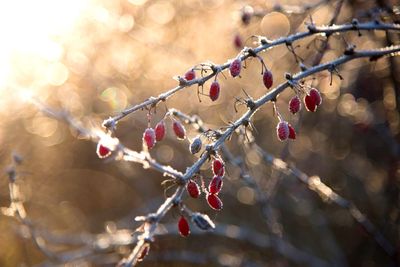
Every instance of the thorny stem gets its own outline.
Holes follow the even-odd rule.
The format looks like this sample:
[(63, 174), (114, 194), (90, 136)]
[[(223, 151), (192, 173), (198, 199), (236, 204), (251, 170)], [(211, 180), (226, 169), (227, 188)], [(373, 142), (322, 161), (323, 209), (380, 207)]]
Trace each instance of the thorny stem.
[[(376, 242), (388, 255), (393, 256), (395, 251), (394, 248), (388, 240), (382, 235), (374, 224), (357, 208), (355, 204), (336, 193), (328, 186), (322, 182), (320, 178), (316, 176), (311, 177), (295, 167), (289, 165), (284, 161), (272, 155), (264, 150), (254, 142), (252, 142), (251, 147), (260, 154), (265, 162), (272, 165), (277, 171), (286, 175), (292, 175), (300, 181), (308, 186), (307, 188), (317, 193), (324, 202), (334, 203), (342, 208), (347, 209), (356, 222), (359, 223)], [(255, 190), (260, 203), (265, 210), (268, 206), (268, 199), (251, 176), (246, 171), (242, 165), (233, 156), (229, 150), (224, 144), (221, 148), (224, 155), (230, 163), (237, 166), (241, 170), (242, 176), (246, 184)], [(202, 122), (199, 118), (190, 116), (178, 110), (174, 110), (170, 111), (175, 115), (183, 119), (194, 126), (199, 132), (204, 132), (206, 129), (202, 126)]]
[[(136, 243), (137, 237), (133, 230), (123, 229), (110, 233), (108, 232), (95, 235), (90, 234), (74, 236), (75, 235), (55, 235), (49, 232), (39, 232), (30, 220), (26, 212), (23, 204), (19, 186), (16, 182), (17, 173), (16, 166), (12, 165), (8, 171), (10, 179), (9, 185), (10, 207), (5, 208), (1, 207), (1, 213), (7, 216), (12, 216), (17, 218), (24, 226), (28, 227), (31, 237), (37, 247), (51, 261), (62, 263), (69, 262), (71, 263), (77, 260), (91, 256), (99, 252), (104, 252), (113, 247), (123, 246)], [(213, 235), (231, 238), (248, 242), (253, 245), (260, 248), (271, 248), (280, 254), (295, 262), (302, 263), (306, 263), (312, 266), (329, 266), (325, 261), (313, 255), (295, 248), (293, 245), (283, 240), (276, 240), (272, 237), (269, 237), (255, 231), (234, 225), (229, 225), (219, 224), (217, 228), (213, 231)], [(59, 252), (52, 251), (47, 247), (46, 242), (54, 244), (70, 245), (75, 247), (80, 245), (80, 247), (71, 251)], [(176, 234), (176, 228), (175, 224), (168, 224), (163, 226), (168, 230), (165, 232), (156, 235)], [(191, 235), (203, 234), (205, 232), (194, 228)], [(238, 230), (234, 237), (228, 231), (233, 228)], [(44, 262), (43, 266), (49, 265)], [(274, 244), (279, 243), (279, 245)]]
[[(229, 149), (224, 143), (221, 147), (221, 152), (225, 160), (234, 166), (240, 169), (240, 176), (242, 180), (246, 185), (250, 187), (255, 191), (257, 200), (261, 207), (261, 211), (267, 223), (267, 225), (271, 233), (276, 232), (280, 227), (279, 223), (275, 219), (272, 208), (269, 204), (269, 200), (265, 192), (262, 191), (260, 187), (255, 180), (250, 174), (246, 168), (243, 158), (235, 157), (234, 156)], [(197, 116), (191, 116), (175, 109), (169, 110), (173, 115), (178, 117), (190, 124), (200, 133), (206, 132), (207, 130), (203, 125), (202, 120)], [(281, 239), (277, 235), (276, 240)]]
[[(328, 35), (322, 44), (321, 50), (320, 51), (316, 56), (313, 62), (312, 66), (319, 64), (321, 61), (323, 56), (327, 50), (328, 48), (328, 42), (331, 35)], [(337, 4), (334, 11), (334, 16), (333, 14), (332, 18), (329, 23), (329, 26), (331, 26), (335, 24), (338, 17), (341, 9), (343, 5), (344, 0), (340, 0)]]
[[(294, 34), (271, 41), (263, 37), (259, 38), (261, 43), (258, 47), (251, 49), (252, 53), (251, 54), (247, 52), (249, 48), (244, 48), (236, 57), (243, 61), (252, 56), (253, 52), (256, 54), (282, 44), (291, 44), (295, 41), (301, 39), (317, 34), (321, 34), (328, 36), (337, 33), (349, 31), (371, 30), (394, 31), (400, 31), (400, 25), (394, 24), (389, 24), (377, 22), (368, 22), (364, 23), (355, 23), (339, 25), (323, 26), (317, 26), (313, 24), (308, 25), (308, 31)], [(109, 129), (114, 129), (118, 121), (130, 114), (150, 106), (155, 106), (160, 102), (166, 100), (177, 92), (187, 87), (195, 84), (202, 85), (207, 81), (230, 66), (230, 61), (229, 61), (221, 65), (213, 66), (213, 69), (217, 70), (206, 76), (189, 81), (180, 80), (180, 85), (155, 97), (151, 97), (141, 103), (126, 109), (114, 116), (107, 119), (103, 122), (103, 126)]]
[[(266, 190), (266, 197), (265, 195), (267, 205), (270, 203), (274, 196), (277, 188), (279, 184), (279, 179), (282, 173), (280, 172), (275, 172), (275, 170), (272, 170), (271, 176), (268, 182), (268, 190)], [(323, 57), (329, 46), (328, 46), (331, 35), (329, 35), (322, 41), (321, 47), (319, 51), (316, 55), (311, 65), (314, 66), (320, 64)], [(343, 6), (344, 0), (339, 0), (336, 5), (335, 10), (334, 8), (334, 13), (328, 25), (331, 26), (335, 24), (338, 17)], [(287, 142), (284, 147), (281, 151), (280, 156), (284, 161), (288, 155), (289, 142)], [(301, 123), (301, 114), (299, 118), (295, 127), (298, 130)], [(279, 231), (275, 234), (282, 235), (283, 233)], [(271, 212), (274, 210), (270, 207)], [(268, 216), (272, 218), (274, 217)], [(331, 75), (332, 78), (332, 72)]]
[[(258, 99), (254, 101), (254, 108), (250, 109), (221, 133), (220, 138), (210, 145), (208, 146), (212, 149), (206, 151), (192, 166), (187, 169), (182, 178), (182, 180), (187, 181), (195, 174), (199, 171), (201, 166), (206, 162), (210, 155), (208, 151), (217, 151), (233, 133), (238, 128), (245, 122), (250, 120), (252, 117), (261, 106), (276, 98), (282, 92), (287, 88), (290, 87), (290, 81), (287, 81), (279, 85), (273, 90), (267, 93)], [(366, 57), (374, 60), (386, 55), (392, 55), (400, 51), (400, 45), (392, 47), (374, 50), (354, 51), (350, 54), (346, 54), (332, 61), (307, 69), (292, 76), (292, 81), (298, 81), (311, 75), (325, 70), (329, 70), (354, 59)], [(151, 221), (145, 222), (151, 224), (151, 226), (139, 236), (139, 240), (147, 240), (149, 243), (153, 238), (157, 224), (179, 198), (180, 199), (184, 190), (184, 186), (180, 185), (172, 196), (166, 199), (166, 200), (154, 214), (151, 214)], [(122, 260), (120, 265), (126, 267), (135, 265), (139, 256), (141, 248), (146, 242), (139, 242), (127, 259)]]

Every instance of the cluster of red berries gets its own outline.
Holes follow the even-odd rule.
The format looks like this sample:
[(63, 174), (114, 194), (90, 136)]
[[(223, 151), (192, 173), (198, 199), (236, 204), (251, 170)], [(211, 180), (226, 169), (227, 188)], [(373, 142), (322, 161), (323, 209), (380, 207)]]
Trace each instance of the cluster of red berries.
[[(219, 158), (215, 158), (212, 163), (212, 170), (214, 175), (209, 184), (208, 190), (204, 189), (206, 194), (206, 198), (207, 202), (212, 209), (217, 210), (221, 210), (223, 206), (222, 202), (218, 195), (222, 188), (223, 184), (223, 178), (225, 174), (225, 169), (224, 162)], [(186, 186), (187, 191), (189, 195), (193, 198), (198, 198), (201, 193), (199, 185), (193, 180), (189, 180)]]
[(317, 89), (313, 88), (306, 94), (306, 95), (304, 98), (304, 102), (308, 111), (314, 112), (318, 109), (316, 108), (322, 104), (322, 99), (320, 93)]
[[(208, 230), (215, 228), (215, 224), (211, 221), (208, 215), (197, 212), (195, 212), (190, 214), (190, 217), (192, 221), (199, 229), (207, 231)], [(188, 221), (182, 214), (178, 222), (178, 230), (180, 234), (184, 237), (188, 236), (190, 233), (190, 229)]]
[[(211, 84), (209, 90), (209, 96), (212, 101), (216, 101), (219, 97), (220, 93), (220, 85), (218, 81), (217, 80), (217, 76), (216, 76), (214, 81)], [(184, 76), (187, 81), (190, 81), (196, 78), (196, 74), (193, 68), (192, 70), (187, 71)]]
[[(307, 110), (311, 112), (315, 112), (318, 106), (322, 104), (322, 98), (319, 91), (315, 88), (311, 88), (306, 94), (305, 92), (304, 101)], [(290, 139), (296, 139), (296, 134), (295, 130), (289, 123), (285, 121), (280, 118), (280, 120), (277, 126), (277, 136), (280, 141), (284, 141), (289, 138)], [(289, 110), (292, 114), (296, 114), (300, 111), (302, 106), (300, 98), (297, 94), (289, 100)], [(301, 88), (302, 92), (305, 88)]]
[[(156, 143), (163, 140), (165, 136), (166, 132), (166, 127), (164, 119), (159, 122), (158, 122), (154, 128), (149, 127), (144, 131), (143, 136), (143, 143), (148, 149), (152, 149)], [(186, 138), (186, 131), (184, 127), (181, 122), (177, 120), (173, 120), (172, 128), (177, 138), (182, 140)]]
[[(223, 184), (223, 178), (225, 174), (225, 168), (224, 163), (221, 158), (217, 157), (212, 161), (212, 171), (214, 175), (209, 184), (207, 189), (202, 188), (206, 194), (206, 199), (209, 206), (213, 209), (218, 211), (222, 209), (223, 205), (222, 200), (218, 196), (222, 188)], [(201, 193), (200, 186), (191, 178), (186, 185), (186, 189), (189, 195), (193, 198), (198, 198)], [(189, 223), (186, 218), (182, 215), (178, 222), (178, 229), (180, 234), (185, 237), (189, 235), (190, 231)]]
[[(261, 59), (263, 58), (259, 58), (262, 64), (262, 70), (263, 80), (264, 86), (268, 89), (270, 89), (272, 87), (273, 83), (273, 75), (271, 71), (266, 67), (264, 61)], [(242, 65), (241, 62), (240, 58), (239, 57), (235, 59), (230, 63), (229, 69), (231, 76), (235, 78), (236, 77), (240, 75)]]
[(282, 120), (282, 121), (279, 122), (277, 126), (277, 136), (280, 141), (284, 141), (288, 139), (296, 139), (296, 133), (293, 127), (287, 122)]
[[(311, 112), (316, 112), (318, 105), (319, 107), (322, 103), (322, 98), (319, 91), (315, 88), (312, 88), (305, 94), (304, 99), (304, 103), (306, 107), (307, 110)], [(289, 111), (293, 114), (295, 114), (301, 110), (301, 103), (300, 99), (298, 95), (295, 95), (289, 102)]]
[(223, 178), (225, 174), (225, 169), (224, 162), (219, 158), (215, 158), (212, 163), (212, 170), (214, 175), (212, 179), (209, 184), (208, 189), (207, 198), (207, 202), (212, 209), (217, 210), (221, 210), (223, 206), (223, 204), (221, 200), (218, 196), (218, 195), (222, 188), (223, 184)]
[[(166, 132), (166, 127), (165, 120), (163, 119), (157, 123), (154, 129), (150, 127), (146, 128), (143, 134), (142, 140), (145, 147), (150, 150), (155, 146), (156, 142), (162, 141), (164, 139)], [(111, 147), (115, 147), (115, 144), (110, 145), (108, 141), (100, 140), (97, 145), (96, 152), (99, 158), (106, 158), (112, 154), (113, 148)], [(184, 127), (180, 121), (173, 119), (172, 128), (175, 135), (178, 139), (182, 140), (186, 138), (186, 131)], [(106, 138), (112, 140), (114, 138)]]

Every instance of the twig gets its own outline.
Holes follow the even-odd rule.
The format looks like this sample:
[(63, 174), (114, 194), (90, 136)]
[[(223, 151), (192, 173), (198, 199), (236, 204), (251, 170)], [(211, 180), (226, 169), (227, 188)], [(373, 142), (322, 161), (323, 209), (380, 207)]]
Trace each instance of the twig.
[[(286, 45), (291, 44), (295, 41), (301, 39), (317, 34), (323, 34), (327, 36), (337, 33), (349, 31), (374, 30), (393, 31), (400, 31), (400, 25), (394, 24), (388, 24), (376, 22), (357, 23), (339, 25), (323, 26), (318, 27), (313, 24), (308, 25), (308, 31), (294, 34), (271, 41), (266, 38), (262, 37), (260, 39), (261, 44), (255, 48), (251, 48), (252, 54), (248, 53), (249, 48), (245, 48), (239, 53), (238, 58), (243, 61), (255, 54), (265, 51), (275, 46), (284, 44)], [(189, 81), (183, 80), (180, 85), (155, 97), (151, 97), (139, 104), (133, 106), (122, 111), (118, 114), (105, 120), (103, 126), (110, 129), (114, 129), (119, 120), (130, 114), (147, 107), (155, 106), (160, 102), (166, 100), (177, 92), (189, 86), (197, 84), (198, 85), (202, 85), (207, 81), (230, 66), (230, 61), (229, 61), (221, 65), (213, 65), (213, 72), (206, 76)]]
[[(320, 64), (321, 61), (323, 56), (327, 50), (328, 48), (328, 42), (331, 35), (328, 35), (324, 41), (323, 40), (322, 46), (319, 52), (315, 58), (312, 64), (312, 66), (314, 66), (318, 64)], [(335, 24), (338, 17), (340, 13), (340, 11), (343, 5), (344, 0), (339, 0), (335, 8), (334, 13), (329, 23), (329, 26), (331, 26)]]
[[(206, 234), (212, 236), (227, 238), (247, 243), (260, 249), (271, 249), (293, 262), (300, 264), (306, 264), (309, 266), (329, 266), (327, 262), (309, 253), (298, 249), (286, 241), (272, 237), (256, 231), (252, 229), (241, 226), (229, 224), (218, 223), (213, 232), (205, 232), (195, 228), (191, 229), (191, 235), (195, 236)], [(59, 254), (59, 258), (64, 259), (64, 262), (71, 262), (94, 255), (96, 253), (105, 252), (120, 246), (125, 246), (137, 243), (137, 234), (131, 230), (125, 229), (121, 229), (111, 233), (105, 233), (94, 235), (87, 234), (82, 238), (78, 236), (64, 235), (55, 235), (48, 233), (43, 234), (43, 238), (49, 242), (66, 245), (81, 246), (79, 250)], [(162, 236), (169, 235), (178, 236), (176, 224), (162, 224), (160, 230), (155, 233), (156, 236)], [(91, 250), (92, 253), (82, 253)], [(76, 253), (80, 250), (80, 253)]]
[[(261, 212), (267, 223), (270, 233), (276, 234), (280, 236), (280, 224), (276, 221), (273, 210), (269, 204), (269, 201), (265, 191), (264, 193), (255, 180), (249, 172), (246, 167), (243, 158), (239, 157), (234, 157), (228, 148), (224, 143), (221, 147), (221, 152), (225, 160), (240, 170), (240, 176), (243, 182), (248, 186), (253, 189), (256, 194), (257, 202), (260, 204)], [(169, 111), (175, 116), (176, 116), (194, 127), (199, 133), (203, 133), (208, 130), (203, 126), (203, 122), (200, 117), (196, 116), (190, 116), (176, 109), (170, 109)]]
[(336, 193), (328, 186), (321, 181), (320, 177), (316, 176), (309, 176), (300, 170), (292, 166), (288, 166), (288, 164), (263, 150), (254, 142), (253, 147), (262, 157), (264, 161), (272, 165), (280, 171), (288, 175), (292, 175), (300, 181), (308, 186), (308, 188), (318, 194), (324, 202), (333, 203), (349, 211), (354, 220), (358, 223), (373, 237), (375, 241), (389, 256), (393, 257), (395, 252), (394, 248), (391, 244), (379, 231), (367, 217), (357, 208), (355, 204)]
[[(164, 175), (170, 176), (176, 179), (180, 179), (183, 175), (182, 173), (176, 170), (170, 166), (160, 164), (156, 160), (152, 158), (150, 154), (146, 151), (137, 152), (130, 149), (121, 144), (117, 138), (113, 138), (116, 144), (116, 146), (113, 152), (116, 160), (122, 160), (141, 164), (145, 168), (151, 168), (156, 170), (160, 172)], [(32, 103), (40, 110), (45, 114), (58, 120), (66, 122), (68, 124), (82, 135), (87, 138), (97, 143), (103, 138), (111, 138), (105, 134), (102, 130), (93, 128), (86, 127), (69, 115), (69, 113), (65, 111), (56, 111), (37, 100), (32, 99)]]
[[(210, 152), (218, 150), (228, 138), (232, 135), (234, 131), (242, 125), (246, 124), (260, 107), (266, 103), (276, 98), (277, 96), (294, 82), (302, 79), (315, 73), (325, 70), (335, 69), (338, 66), (354, 59), (365, 57), (373, 59), (388, 55), (392, 55), (400, 51), (400, 46), (393, 47), (375, 50), (354, 51), (350, 54), (346, 54), (334, 60), (308, 69), (292, 76), (291, 80), (279, 85), (273, 90), (258, 99), (251, 104), (252, 108), (242, 115), (239, 119), (234, 122), (222, 132), (218, 140), (206, 147), (206, 152), (190, 167), (186, 171), (182, 178), (183, 181), (187, 181), (198, 172), (201, 166), (206, 162), (210, 155)], [(146, 229), (143, 234), (139, 237), (139, 241), (137, 245), (129, 256), (121, 262), (121, 266), (132, 266), (136, 264), (144, 245), (152, 241), (158, 223), (175, 203), (179, 203), (181, 199), (184, 189), (184, 185), (179, 185), (174, 194), (165, 201), (155, 213), (147, 216)]]

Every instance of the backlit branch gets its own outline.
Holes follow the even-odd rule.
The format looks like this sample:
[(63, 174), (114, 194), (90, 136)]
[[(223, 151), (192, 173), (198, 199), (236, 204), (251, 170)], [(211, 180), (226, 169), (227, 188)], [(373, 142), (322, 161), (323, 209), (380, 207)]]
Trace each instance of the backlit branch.
[(372, 222), (368, 219), (366, 215), (361, 212), (354, 203), (341, 196), (335, 192), (328, 186), (321, 181), (320, 177), (316, 176), (309, 176), (294, 166), (290, 166), (285, 162), (265, 151), (256, 144), (255, 143), (251, 145), (262, 157), (265, 162), (272, 165), (275, 168), (281, 172), (283, 172), (287, 175), (292, 175), (307, 186), (307, 188), (317, 193), (324, 202), (334, 203), (340, 207), (348, 210), (355, 221), (360, 224), (382, 249), (390, 256), (394, 256), (395, 250), (393, 246), (382, 234)]
[[(182, 178), (186, 182), (197, 173), (202, 165), (206, 162), (213, 152), (218, 150), (233, 133), (238, 128), (243, 125), (248, 125), (248, 123), (261, 106), (277, 98), (278, 95), (286, 89), (302, 79), (319, 72), (326, 70), (332, 70), (349, 61), (359, 58), (370, 58), (370, 60), (375, 60), (384, 56), (390, 55), (394, 55), (400, 51), (400, 46), (394, 46), (381, 49), (358, 51), (352, 50), (347, 52), (342, 56), (332, 61), (312, 67), (304, 71), (298, 73), (292, 76), (286, 82), (279, 85), (273, 90), (258, 99), (254, 101), (248, 99), (248, 111), (224, 130), (216, 141), (206, 147), (206, 150), (200, 158), (190, 167), (186, 171)], [(144, 247), (148, 245), (153, 239), (157, 225), (167, 212), (175, 205), (180, 202), (184, 191), (184, 184), (178, 186), (173, 195), (165, 200), (165, 201), (156, 212), (146, 216), (146, 220), (144, 224), (144, 231), (139, 237), (139, 242), (128, 257), (120, 262), (120, 266), (132, 266), (136, 264)]]
[[(359, 23), (355, 20), (350, 24), (323, 26), (317, 26), (313, 24), (308, 24), (308, 31), (297, 33), (271, 41), (264, 37), (260, 37), (260, 45), (255, 48), (244, 48), (237, 57), (242, 61), (269, 49), (279, 45), (289, 45), (298, 40), (306, 38), (313, 35), (321, 35), (328, 36), (337, 33), (352, 31), (376, 30), (387, 31), (400, 31), (400, 25), (394, 24), (389, 24), (377, 22), (373, 22)], [(110, 129), (115, 129), (117, 122), (126, 116), (139, 110), (146, 108), (155, 107), (160, 102), (165, 101), (170, 97), (179, 91), (191, 85), (202, 85), (220, 72), (222, 72), (230, 66), (230, 60), (222, 65), (211, 65), (212, 73), (203, 77), (188, 81), (181, 77), (179, 77), (179, 85), (155, 97), (151, 97), (141, 103), (128, 108), (116, 115), (107, 119), (103, 122), (103, 126)]]

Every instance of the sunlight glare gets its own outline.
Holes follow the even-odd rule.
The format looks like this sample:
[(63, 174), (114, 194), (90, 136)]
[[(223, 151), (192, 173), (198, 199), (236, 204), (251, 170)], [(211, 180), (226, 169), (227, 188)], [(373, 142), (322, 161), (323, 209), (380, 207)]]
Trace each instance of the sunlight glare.
[(2, 42), (0, 42), (0, 90), (7, 88), (20, 70), (21, 61), (26, 65), (34, 64), (38, 58), (45, 61), (52, 62), (56, 62), (60, 60), (63, 54), (63, 49), (61, 42), (73, 28), (78, 19), (88, 5), (88, 0), (37, 0), (35, 1), (27, 0), (0, 1), (0, 31), (2, 34)]

